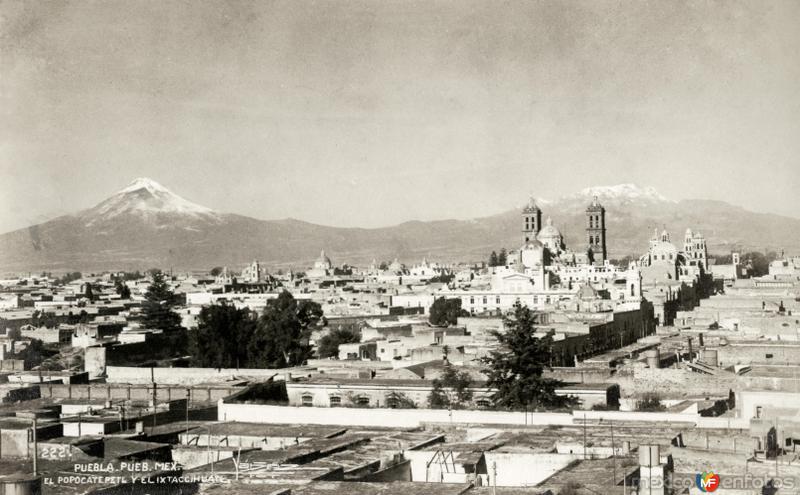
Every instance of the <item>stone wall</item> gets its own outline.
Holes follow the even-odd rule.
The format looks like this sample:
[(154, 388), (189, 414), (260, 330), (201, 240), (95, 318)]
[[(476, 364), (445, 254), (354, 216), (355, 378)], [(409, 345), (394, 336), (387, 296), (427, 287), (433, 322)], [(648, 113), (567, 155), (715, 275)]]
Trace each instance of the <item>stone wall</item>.
[(234, 379), (249, 378), (267, 379), (271, 378), (284, 380), (286, 373), (291, 373), (292, 369), (275, 369), (193, 368), (134, 367), (122, 366), (107, 366), (106, 371), (107, 383), (149, 384), (154, 381), (159, 384), (180, 385), (188, 385), (213, 382), (223, 382)]
[(619, 371), (608, 381), (619, 384), (622, 397), (639, 397), (648, 392), (657, 391), (660, 396), (665, 399), (671, 399), (695, 397), (728, 397), (730, 390), (736, 390), (737, 384), (737, 377), (733, 375), (716, 376), (692, 372), (686, 369), (666, 368), (651, 369), (643, 367)]
[[(150, 401), (154, 395), (154, 390), (153, 386), (122, 384), (43, 384), (38, 386), (42, 398), (63, 399), (104, 400), (117, 400)], [(154, 388), (158, 402), (186, 399), (188, 393), (191, 403), (202, 403), (215, 402), (221, 399), (242, 391), (241, 387), (210, 386), (204, 387), (180, 387), (158, 386)]]

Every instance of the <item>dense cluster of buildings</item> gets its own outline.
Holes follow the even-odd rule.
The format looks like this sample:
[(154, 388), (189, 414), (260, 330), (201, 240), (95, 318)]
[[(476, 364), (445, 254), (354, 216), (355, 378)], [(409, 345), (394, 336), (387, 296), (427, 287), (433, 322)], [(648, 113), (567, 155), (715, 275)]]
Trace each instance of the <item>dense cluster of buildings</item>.
[[(196, 329), (201, 308), (223, 301), (258, 313), (283, 291), (320, 304), (326, 318), (310, 337), (313, 346), (335, 329), (353, 330), (361, 340), (339, 345), (337, 356), (283, 369), (187, 368), (187, 356), (175, 336), (147, 326), (141, 317), (148, 278), (113, 273), (57, 279), (47, 274), (0, 279), (0, 493), (114, 493), (121, 480), (159, 485), (160, 493), (275, 493), (288, 494), (347, 493), (562, 494), (697, 493), (696, 474), (711, 470), (731, 485), (722, 493), (761, 494), (764, 486), (800, 486), (795, 450), (800, 441), (800, 257), (776, 259), (764, 277), (749, 277), (737, 254), (729, 265), (714, 264), (702, 235), (687, 228), (681, 246), (674, 245), (668, 232), (656, 232), (640, 257), (621, 267), (607, 257), (606, 209), (596, 199), (586, 208), (585, 245), (568, 247), (560, 231), (533, 200), (521, 211), (521, 245), (510, 250), (502, 265), (376, 262), (367, 267), (337, 266), (325, 252), (305, 271), (271, 272), (257, 260), (237, 270), (169, 275), (168, 282), (180, 301), (175, 308), (187, 333)], [(551, 337), (545, 376), (560, 381), (556, 394), (578, 399), (570, 410), (496, 410), (483, 358), (501, 349), (495, 334), (506, 332), (507, 318), (518, 304), (535, 310), (535, 335)], [(469, 375), (469, 397), (456, 409), (433, 408), (430, 398), (438, 379), (451, 367)], [(455, 325), (431, 325), (430, 307), (441, 298), (460, 301), (461, 312)], [(108, 466), (102, 477), (91, 478), (84, 466)]]

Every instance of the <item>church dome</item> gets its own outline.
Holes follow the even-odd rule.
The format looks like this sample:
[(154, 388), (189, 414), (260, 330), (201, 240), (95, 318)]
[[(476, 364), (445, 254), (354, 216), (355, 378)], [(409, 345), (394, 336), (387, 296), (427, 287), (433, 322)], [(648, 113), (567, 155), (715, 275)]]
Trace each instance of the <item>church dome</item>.
[(317, 269), (323, 270), (327, 270), (332, 267), (332, 263), (330, 259), (326, 255), (324, 250), (322, 250), (318, 259), (315, 261), (314, 266)]
[(548, 217), (546, 224), (541, 230), (537, 236), (539, 240), (550, 238), (560, 238), (561, 234), (559, 230), (552, 224), (552, 219)]
[(522, 247), (521, 249), (524, 250), (537, 249), (541, 249), (545, 246), (538, 239), (534, 238), (525, 243)]

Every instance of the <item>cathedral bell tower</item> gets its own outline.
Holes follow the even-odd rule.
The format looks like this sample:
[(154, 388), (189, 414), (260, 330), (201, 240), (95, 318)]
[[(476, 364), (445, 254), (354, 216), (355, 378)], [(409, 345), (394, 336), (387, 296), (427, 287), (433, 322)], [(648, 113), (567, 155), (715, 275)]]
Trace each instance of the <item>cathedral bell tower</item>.
[(542, 226), (541, 222), (542, 212), (536, 204), (533, 197), (531, 197), (529, 203), (522, 211), (523, 221), (523, 238), (525, 243), (534, 240), (541, 229)]
[(605, 213), (604, 207), (598, 203), (597, 196), (595, 196), (593, 202), (586, 210), (587, 220), (587, 226), (586, 230), (588, 249), (591, 254), (594, 265), (603, 265), (607, 257), (606, 236)]

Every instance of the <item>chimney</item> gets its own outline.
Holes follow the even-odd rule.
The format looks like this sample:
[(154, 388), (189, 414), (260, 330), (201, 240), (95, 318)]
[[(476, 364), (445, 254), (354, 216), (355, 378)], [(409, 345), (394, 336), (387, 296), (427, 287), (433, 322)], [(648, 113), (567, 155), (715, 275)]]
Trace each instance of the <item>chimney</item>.
[(660, 368), (660, 354), (658, 349), (650, 349), (645, 352), (646, 362), (649, 368), (654, 369)]
[(668, 472), (668, 464), (662, 464), (660, 456), (660, 447), (657, 445), (639, 445), (638, 449), (639, 455), (639, 493), (665, 495), (667, 492)]

